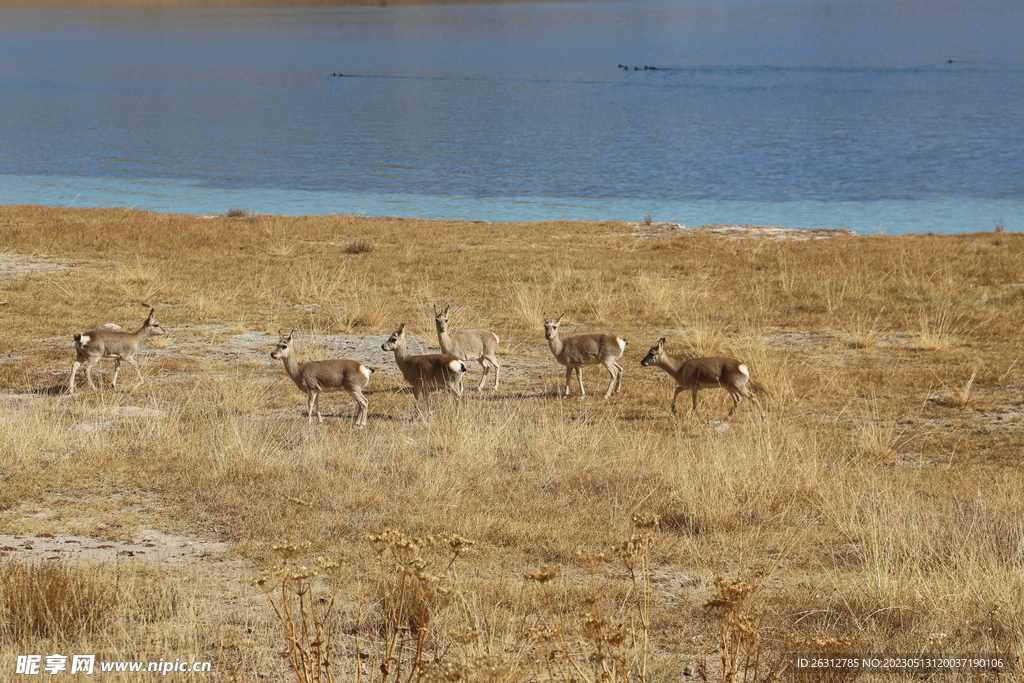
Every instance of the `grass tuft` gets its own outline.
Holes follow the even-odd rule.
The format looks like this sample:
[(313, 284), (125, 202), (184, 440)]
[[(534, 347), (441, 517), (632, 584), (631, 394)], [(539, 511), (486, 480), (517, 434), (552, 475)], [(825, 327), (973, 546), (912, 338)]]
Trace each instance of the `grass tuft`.
[(348, 243), (344, 250), (345, 253), (354, 255), (359, 254), (369, 253), (374, 250), (374, 246), (371, 242), (364, 240), (361, 240)]
[(67, 640), (100, 633), (110, 622), (118, 596), (116, 586), (110, 573), (101, 567), (71, 564), (59, 561), (29, 562), (8, 561), (0, 565), (0, 583), (4, 588), (0, 596), (0, 608), (5, 616), (0, 627), (0, 633), (7, 642), (16, 643), (36, 638)]

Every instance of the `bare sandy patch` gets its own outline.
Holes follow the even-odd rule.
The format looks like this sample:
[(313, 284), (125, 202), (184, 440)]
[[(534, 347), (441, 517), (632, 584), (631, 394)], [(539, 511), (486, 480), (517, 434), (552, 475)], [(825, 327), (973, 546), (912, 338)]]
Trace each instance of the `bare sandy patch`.
[(141, 528), (132, 541), (110, 541), (93, 537), (42, 532), (34, 534), (0, 534), (0, 557), (8, 557), (21, 560), (56, 560), (61, 559), (74, 562), (91, 561), (116, 562), (130, 560), (179, 563), (203, 561), (218, 556), (227, 551), (227, 544), (191, 536), (171, 534), (154, 529)]

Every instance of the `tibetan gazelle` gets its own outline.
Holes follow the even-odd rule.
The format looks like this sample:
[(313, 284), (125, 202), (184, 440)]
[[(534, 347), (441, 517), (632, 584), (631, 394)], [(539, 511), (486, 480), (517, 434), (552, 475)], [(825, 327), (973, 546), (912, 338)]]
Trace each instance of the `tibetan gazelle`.
[(699, 418), (698, 403), (698, 391), (702, 389), (725, 388), (730, 394), (734, 403), (725, 420), (731, 418), (742, 399), (747, 398), (753, 403), (763, 418), (764, 414), (757, 397), (746, 387), (750, 377), (748, 367), (739, 361), (722, 357), (708, 357), (680, 360), (671, 357), (663, 350), (666, 340), (663, 336), (649, 351), (640, 364), (645, 367), (653, 365), (662, 369), (674, 378), (677, 384), (671, 405), (672, 412), (677, 414), (676, 403), (679, 394), (686, 389), (692, 391), (692, 402), (694, 414)]
[(482, 391), (490, 367), (494, 367), (494, 389), (498, 389), (500, 366), (496, 354), (499, 343), (499, 339), (497, 335), (485, 329), (472, 329), (464, 330), (454, 333), (449, 333), (447, 316), (450, 306), (446, 306), (443, 312), (439, 312), (435, 304), (435, 324), (442, 353), (454, 356), (464, 361), (475, 360), (481, 364), (483, 374), (476, 391)]
[(144, 381), (134, 357), (139, 348), (149, 337), (166, 334), (157, 322), (155, 316), (155, 309), (151, 308), (148, 316), (140, 329), (133, 333), (107, 329), (96, 329), (80, 334), (74, 335), (74, 346), (76, 350), (76, 357), (70, 376), (68, 394), (74, 393), (77, 370), (83, 365), (89, 386), (95, 388), (92, 377), (92, 367), (103, 358), (114, 358), (114, 371), (111, 386), (116, 387), (121, 362), (126, 361), (134, 368), (138, 376), (139, 384)]
[(459, 399), (462, 395), (461, 380), (467, 369), (465, 363), (454, 355), (443, 354), (409, 355), (405, 335), (406, 326), (403, 322), (398, 330), (391, 335), (381, 347), (383, 351), (394, 351), (396, 363), (404, 378), (412, 388), (418, 414), (420, 407), (420, 398), (423, 397), (429, 414), (430, 404), (429, 393), (431, 389), (443, 388), (453, 393)]
[(365, 427), (367, 422), (368, 402), (363, 392), (374, 371), (356, 361), (344, 359), (315, 361), (298, 363), (292, 341), (294, 331), (286, 335), (279, 333), (280, 339), (271, 355), (272, 359), (279, 359), (283, 361), (285, 371), (299, 389), (308, 395), (308, 422), (312, 425), (312, 416), (315, 409), (321, 425), (324, 421), (319, 408), (319, 395), (324, 392), (347, 391), (357, 403), (357, 411), (353, 423), (353, 427)]
[(550, 319), (545, 316), (544, 328), (550, 349), (557, 361), (566, 367), (566, 379), (565, 396), (569, 397), (572, 373), (575, 371), (580, 387), (581, 397), (585, 394), (582, 378), (582, 366), (601, 364), (608, 370), (611, 380), (604, 398), (609, 399), (613, 393), (621, 390), (623, 369), (616, 361), (622, 356), (627, 345), (626, 341), (614, 335), (602, 333), (584, 333), (561, 338), (558, 331), (563, 315), (556, 319)]

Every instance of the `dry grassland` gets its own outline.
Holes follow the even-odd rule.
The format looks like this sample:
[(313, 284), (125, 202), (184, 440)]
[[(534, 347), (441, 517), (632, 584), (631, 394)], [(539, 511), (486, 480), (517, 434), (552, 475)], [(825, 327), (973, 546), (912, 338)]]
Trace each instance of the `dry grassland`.
[[(833, 652), (1019, 652), (1024, 634), (1024, 501), (1022, 497), (1024, 236), (1006, 233), (947, 236), (860, 236), (824, 232), (807, 239), (753, 230), (722, 233), (633, 224), (437, 222), (389, 218), (159, 215), (134, 211), (0, 207), (0, 381), (0, 532), (21, 537), (3, 550), (3, 667), (23, 653), (96, 652), (103, 659), (212, 661), (214, 672), (194, 680), (293, 680), (280, 623), (253, 578), (274, 575), (276, 543), (311, 543), (291, 551), (304, 566), (317, 556), (342, 557), (346, 563), (319, 576), (304, 608), (308, 617), (336, 594), (330, 634), (335, 680), (383, 680), (682, 680), (685, 672), (736, 681), (722, 665), (723, 623), (733, 648), (761, 654), (761, 672), (808, 639)], [(434, 343), (432, 304), (450, 301), (452, 330), (486, 326), (501, 337), (502, 385), (498, 392), (469, 390), (460, 405), (439, 399), (428, 419), (412, 420), (413, 401), (382, 341), (404, 321), (424, 352)], [(745, 403), (729, 426), (692, 419), (685, 394), (679, 416), (670, 415), (671, 378), (638, 362), (661, 335), (673, 354), (729, 355), (748, 362), (767, 420)], [(294, 329), (300, 361), (339, 353), (335, 338), (353, 340), (373, 368), (368, 428), (351, 428), (352, 403), (344, 394), (323, 395), (324, 426), (306, 426), (305, 399), (270, 356), (279, 329)], [(151, 339), (137, 356), (146, 380), (140, 387), (126, 366), (118, 390), (109, 387), (111, 361), (98, 365), (100, 387), (62, 395), (74, 355), (71, 335), (111, 321), (136, 330), (152, 304), (167, 335)], [(542, 314), (566, 314), (562, 332), (605, 331), (627, 338), (623, 392), (604, 402), (605, 370), (586, 369), (587, 398), (555, 398), (565, 374), (546, 349)], [(23, 548), (77, 535), (111, 545), (141, 540), (150, 531), (227, 544), (227, 550), (178, 562), (129, 551), (103, 561)], [(725, 391), (701, 392), (704, 416), (724, 416), (730, 403)], [(420, 612), (387, 618), (388, 602), (401, 592)], [(401, 655), (430, 666), (394, 672), (403, 644), (423, 650)], [(81, 607), (47, 621), (46, 590), (58, 604)], [(437, 542), (432, 546), (392, 533), (367, 541), (387, 528)], [(480, 366), (472, 362), (466, 387), (475, 388)]]

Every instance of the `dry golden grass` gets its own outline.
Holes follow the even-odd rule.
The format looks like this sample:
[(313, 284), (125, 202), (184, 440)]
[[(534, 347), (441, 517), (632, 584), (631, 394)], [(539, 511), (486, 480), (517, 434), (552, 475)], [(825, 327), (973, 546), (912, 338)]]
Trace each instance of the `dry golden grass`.
[[(382, 602), (397, 579), (380, 579), (380, 557), (364, 537), (391, 528), (418, 538), (460, 535), (477, 543), (449, 570), (442, 552), (424, 571), (458, 593), (442, 610), (423, 594), (416, 620), (430, 618), (429, 656), (445, 653), (430, 675), (504, 681), (559, 679), (561, 673), (536, 669), (538, 658), (554, 657), (578, 679), (679, 681), (685, 669), (728, 680), (730, 652), (755, 651), (774, 662), (802, 640), (863, 652), (979, 652), (1019, 650), (1024, 638), (1024, 503), (1020, 495), (1024, 402), (1020, 360), (1024, 311), (1024, 237), (1008, 233), (955, 236), (825, 236), (809, 240), (665, 230), (656, 225), (560, 223), (497, 224), (341, 217), (195, 217), (128, 211), (0, 207), (0, 309), (6, 333), (0, 340), (0, 392), (21, 397), (0, 397), (0, 532), (130, 538), (146, 528), (228, 542), (228, 557), (163, 567), (135, 558), (116, 568), (69, 564), (57, 570), (84, 579), (82, 591), (117, 585), (115, 616), (60, 631), (65, 649), (128, 660), (178, 657), (213, 661), (217, 680), (287, 680), (280, 623), (251, 579), (276, 567), (275, 544), (309, 542), (308, 567), (319, 554), (347, 559), (324, 589), (338, 598), (330, 616), (338, 666), (381, 654), (396, 637)], [(432, 306), (442, 300), (460, 309), (460, 326), (492, 328), (502, 338), (502, 389), (435, 402), (434, 415), (414, 422), (412, 398), (381, 342), (402, 321), (425, 349), (434, 342)], [(329, 335), (364, 334), (372, 367), (369, 427), (351, 430), (347, 397), (324, 397), (325, 426), (306, 427), (304, 398), (269, 357), (278, 329), (299, 328), (303, 361), (330, 354)], [(743, 404), (728, 429), (668, 410), (674, 384), (664, 372), (639, 367), (639, 359), (663, 335), (674, 353), (724, 353), (748, 362), (768, 419)], [(75, 333), (111, 321), (133, 331), (145, 316), (143, 303), (155, 305), (167, 334), (138, 353), (146, 383), (110, 389), (110, 361), (98, 365), (99, 388), (64, 397)], [(604, 370), (588, 367), (586, 399), (553, 397), (564, 377), (543, 340), (542, 315), (565, 315), (564, 332), (608, 331), (628, 339), (622, 394), (603, 402)], [(610, 549), (634, 538), (634, 516), (660, 515), (640, 584)], [(49, 636), (0, 631), (5, 659), (50, 649)], [(701, 391), (702, 413), (720, 418), (729, 409), (726, 391)], [(560, 575), (548, 583), (523, 578), (560, 564)], [(116, 408), (159, 410), (148, 417), (118, 417)], [(749, 630), (719, 631), (728, 615)], [(4, 270), (11, 258), (37, 268)], [(353, 627), (375, 623), (355, 644)], [(644, 646), (619, 638), (643, 633)], [(19, 564), (3, 571), (25, 578)]]
[(104, 575), (105, 568), (88, 567), (55, 562), (41, 562), (27, 563), (10, 561), (0, 566), (0, 578), (4, 586), (2, 610), (5, 616), (3, 638), (9, 642), (23, 642), (35, 637), (47, 637), (62, 636), (75, 638), (99, 629), (111, 618), (117, 600), (114, 576)]

